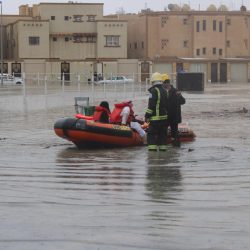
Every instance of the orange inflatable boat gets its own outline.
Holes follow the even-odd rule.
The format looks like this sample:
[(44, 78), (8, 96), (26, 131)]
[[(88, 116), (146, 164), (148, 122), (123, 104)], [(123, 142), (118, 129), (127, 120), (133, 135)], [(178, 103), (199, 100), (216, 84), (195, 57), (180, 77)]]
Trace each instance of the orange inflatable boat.
[[(83, 115), (78, 114), (75, 118), (62, 118), (57, 121), (54, 125), (54, 130), (57, 136), (61, 137), (74, 143), (78, 148), (91, 147), (123, 147), (138, 146), (143, 145), (142, 139), (139, 134), (127, 126), (112, 124), (108, 124), (96, 122), (90, 119), (92, 117), (86, 117)], [(190, 141), (194, 140), (195, 136), (192, 130), (188, 128), (187, 124), (181, 124), (179, 128), (180, 141)], [(171, 138), (169, 137), (167, 142), (171, 142)]]

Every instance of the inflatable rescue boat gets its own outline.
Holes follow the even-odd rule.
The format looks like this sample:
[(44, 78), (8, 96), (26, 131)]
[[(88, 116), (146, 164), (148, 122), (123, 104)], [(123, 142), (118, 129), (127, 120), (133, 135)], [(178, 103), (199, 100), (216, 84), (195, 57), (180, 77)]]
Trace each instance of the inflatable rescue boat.
[[(97, 122), (93, 121), (91, 116), (85, 116), (78, 113), (75, 118), (62, 118), (57, 121), (54, 125), (54, 130), (57, 136), (70, 141), (74, 143), (78, 148), (91, 147), (123, 147), (138, 146), (143, 145), (143, 141), (139, 134), (128, 126), (113, 124), (109, 124)], [(194, 132), (189, 128), (187, 124), (179, 124), (179, 131), (180, 141), (190, 141), (194, 140), (195, 136)], [(168, 142), (172, 142), (170, 136), (168, 138)]]

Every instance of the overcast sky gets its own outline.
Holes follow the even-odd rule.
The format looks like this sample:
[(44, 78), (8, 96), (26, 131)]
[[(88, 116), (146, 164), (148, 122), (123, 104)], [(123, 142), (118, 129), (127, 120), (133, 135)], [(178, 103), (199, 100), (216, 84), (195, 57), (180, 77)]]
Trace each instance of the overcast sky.
[[(148, 8), (157, 11), (161, 11), (171, 3), (181, 5), (185, 4), (189, 4), (192, 9), (199, 10), (205, 10), (210, 4), (214, 4), (217, 8), (222, 4), (226, 5), (230, 10), (239, 10), (242, 3), (246, 6), (249, 11), (250, 9), (250, 0), (190, 0), (88, 0), (90, 1), (84, 0), (78, 0), (73, 2), (84, 3), (104, 3), (104, 14), (116, 13), (120, 8), (124, 9), (126, 13), (138, 13), (141, 9)], [(42, 2), (69, 2), (64, 0), (44, 0), (46, 1), (38, 0), (0, 0), (2, 3), (2, 14), (18, 14), (18, 8), (20, 5), (27, 4), (31, 5), (36, 4)]]

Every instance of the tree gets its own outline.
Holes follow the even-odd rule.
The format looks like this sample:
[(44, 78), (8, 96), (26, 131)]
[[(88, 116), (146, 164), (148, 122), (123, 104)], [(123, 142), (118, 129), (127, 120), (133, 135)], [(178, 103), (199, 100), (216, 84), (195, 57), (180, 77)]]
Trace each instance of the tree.
[(228, 7), (227, 6), (222, 4), (222, 5), (219, 6), (218, 11), (228, 11)]
[(189, 5), (187, 4), (183, 4), (182, 9), (184, 11), (190, 11), (191, 9)]
[(213, 4), (212, 4), (208, 6), (207, 11), (217, 11), (217, 9), (215, 5)]
[(180, 11), (181, 9), (179, 5), (175, 4), (168, 4), (168, 9), (171, 11)]

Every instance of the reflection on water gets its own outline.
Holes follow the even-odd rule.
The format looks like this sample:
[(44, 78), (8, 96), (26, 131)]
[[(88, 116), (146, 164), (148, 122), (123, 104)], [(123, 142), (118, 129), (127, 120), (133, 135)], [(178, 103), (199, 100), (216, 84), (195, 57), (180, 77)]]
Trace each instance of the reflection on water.
[[(101, 149), (83, 150), (79, 150), (76, 148), (69, 148), (60, 152), (57, 157), (57, 165), (61, 168), (57, 171), (61, 174), (59, 175), (64, 178), (63, 182), (65, 183), (72, 184), (77, 182), (78, 184), (82, 183), (85, 187), (85, 189), (93, 189), (93, 187), (96, 189), (106, 190), (111, 189), (118, 191), (130, 191), (133, 184), (133, 167), (130, 163), (131, 155), (134, 152), (130, 150), (118, 149), (114, 149), (110, 151)], [(119, 158), (120, 154), (124, 154), (126, 156), (123, 158)], [(79, 185), (79, 189), (83, 187)]]
[[(169, 148), (166, 152), (161, 152), (154, 154), (149, 151), (147, 161), (148, 161), (147, 180), (148, 180), (146, 186), (148, 191), (148, 195), (152, 197), (153, 199), (164, 202), (172, 202), (170, 201), (176, 194), (176, 193), (181, 191), (181, 180), (182, 180), (180, 168), (178, 164), (178, 159), (179, 153), (178, 149), (173, 148)], [(171, 196), (171, 193), (175, 193)]]

